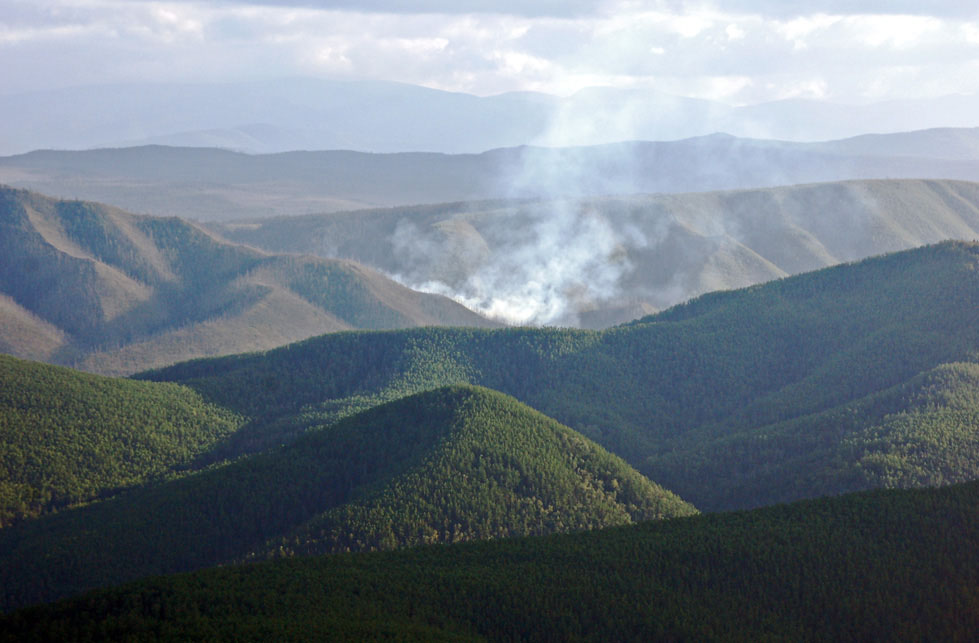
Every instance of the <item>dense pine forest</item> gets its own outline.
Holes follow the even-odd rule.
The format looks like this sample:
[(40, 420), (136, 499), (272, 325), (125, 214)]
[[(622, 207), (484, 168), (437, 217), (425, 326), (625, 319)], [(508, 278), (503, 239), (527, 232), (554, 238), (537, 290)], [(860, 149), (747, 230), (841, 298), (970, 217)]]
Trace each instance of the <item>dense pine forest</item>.
[(177, 385), (161, 385), (97, 376), (0, 355), (0, 528), (20, 519), (111, 495), (119, 491), (192, 468), (198, 457), (208, 452), (233, 433), (242, 422), (242, 417), (204, 401), (193, 390)]
[(875, 491), (741, 512), (709, 515), (566, 535), (409, 549), (398, 552), (287, 559), (152, 579), (14, 613), (0, 619), (0, 640), (338, 640), (736, 640), (810, 640), (971, 641), (979, 624), (979, 564), (974, 552), (979, 543), (979, 483), (968, 483), (939, 489)]
[(144, 576), (271, 556), (368, 550), (591, 529), (694, 514), (696, 509), (641, 476), (621, 460), (579, 434), (500, 393), (469, 387), (451, 387), (415, 395), (366, 411), (331, 428), (310, 433), (285, 447), (164, 483), (147, 486), (109, 500), (0, 530), (0, 608), (7, 609)]
[[(96, 639), (134, 627), (133, 636), (295, 636), (327, 627), (352, 638), (379, 632), (498, 638), (552, 631), (571, 638), (739, 638), (858, 638), (895, 637), (916, 590), (936, 592), (907, 624), (956, 638), (971, 621), (974, 569), (957, 557), (976, 538), (968, 511), (977, 489), (971, 484), (933, 492), (860, 495), (746, 513), (690, 518), (698, 510), (732, 510), (884, 487), (951, 485), (979, 478), (979, 244), (948, 242), (705, 297), (610, 330), (433, 328), (330, 334), (269, 351), (185, 362), (123, 381), (10, 358), (0, 359), (4, 526), (0, 531), (0, 609), (7, 611), (153, 575), (247, 563), (243, 568), (175, 578), (213, 594), (214, 609), (105, 594), (83, 610), (110, 618), (101, 625), (73, 622)], [(251, 583), (278, 588), (322, 572), (356, 594), (276, 592), (277, 614)], [(256, 618), (176, 623), (161, 615), (185, 608), (201, 615), (253, 610)], [(191, 603), (203, 595), (184, 587), (146, 592)], [(627, 543), (640, 533), (657, 541), (649, 560)], [(359, 552), (417, 547), (410, 553), (360, 557)], [(564, 540), (519, 538), (599, 529)], [(516, 542), (456, 548), (460, 541), (512, 539)], [(813, 609), (776, 609), (783, 596)], [(914, 530), (930, 517), (938, 526), (931, 536)], [(22, 612), (7, 622), (19, 628), (33, 618)], [(464, 562), (483, 555), (497, 557), (494, 565)], [(944, 542), (938, 554), (910, 550)], [(213, 587), (229, 578), (244, 591)], [(431, 566), (445, 576), (414, 576)], [(394, 598), (368, 588), (396, 588)]]
[(979, 244), (950, 242), (826, 269), (741, 290), (711, 294), (633, 323), (601, 332), (553, 329), (422, 329), (376, 333), (337, 333), (264, 353), (189, 362), (139, 376), (148, 379), (185, 383), (211, 401), (256, 419), (235, 434), (226, 456), (259, 450), (383, 401), (445, 384), (468, 382), (503, 391), (590, 437), (648, 476), (704, 510), (733, 509), (876, 487), (939, 484), (973, 479), (977, 472), (974, 458), (975, 368), (979, 354)]

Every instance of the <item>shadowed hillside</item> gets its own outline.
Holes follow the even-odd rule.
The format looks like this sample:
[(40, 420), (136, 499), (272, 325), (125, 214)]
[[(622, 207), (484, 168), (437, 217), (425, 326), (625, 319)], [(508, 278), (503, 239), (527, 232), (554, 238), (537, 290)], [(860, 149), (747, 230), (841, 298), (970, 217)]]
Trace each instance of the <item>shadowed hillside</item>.
[(584, 533), (383, 553), (304, 558), (155, 578), (12, 614), (0, 619), (0, 639), (9, 641), (101, 638), (143, 640), (219, 639), (224, 640), (487, 640), (688, 640), (709, 641), (808, 640), (971, 641), (979, 624), (976, 593), (979, 571), (975, 550), (979, 543), (979, 485), (972, 483), (935, 490), (873, 492), (730, 514), (711, 515)]
[(485, 320), (445, 298), (416, 293), (354, 262), (307, 257), (270, 255), (222, 241), (196, 226), (179, 219), (136, 216), (101, 204), (57, 200), (21, 190), (0, 189), (0, 320), (0, 350), (20, 356), (106, 373), (126, 373), (200, 356), (269, 348), (314, 335), (352, 328), (392, 328), (421, 325), (490, 325)]
[(452, 387), (416, 395), (364, 412), (330, 429), (310, 433), (289, 446), (166, 483), (139, 489), (97, 504), (19, 524), (0, 531), (0, 582), (4, 609), (52, 599), (84, 589), (155, 574), (233, 562), (249, 556), (379, 549), (597, 528), (696, 513), (692, 506), (642, 477), (622, 461), (575, 432), (499, 393), (470, 387)]

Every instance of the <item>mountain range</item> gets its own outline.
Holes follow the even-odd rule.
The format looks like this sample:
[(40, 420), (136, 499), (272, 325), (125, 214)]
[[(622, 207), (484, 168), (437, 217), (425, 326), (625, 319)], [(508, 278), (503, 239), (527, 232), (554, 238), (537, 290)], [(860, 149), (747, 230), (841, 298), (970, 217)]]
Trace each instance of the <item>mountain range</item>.
[(405, 395), (463, 381), (507, 393), (595, 440), (649, 477), (704, 510), (743, 508), (881, 486), (951, 483), (976, 476), (975, 396), (979, 343), (979, 245), (947, 242), (799, 275), (740, 290), (708, 294), (658, 314), (600, 332), (568, 329), (425, 329), (328, 335), (264, 353), (187, 362), (138, 376), (188, 385), (209, 401), (256, 420), (238, 430), (234, 438), (255, 451), (287, 440), (307, 429)]
[(158, 144), (235, 149), (259, 154), (300, 149), (348, 149), (375, 152), (423, 151), (453, 153), (476, 153), (497, 147), (529, 144), (552, 145), (587, 145), (628, 140), (665, 140), (725, 132), (739, 136), (809, 141), (841, 138), (872, 132), (884, 133), (934, 127), (974, 126), (979, 97), (963, 95), (932, 99), (849, 105), (797, 99), (734, 107), (720, 102), (676, 96), (649, 89), (588, 88), (566, 97), (530, 92), (519, 92), (483, 97), (391, 82), (282, 78), (256, 82), (197, 84), (139, 83), (75, 87), (27, 93), (0, 95), (0, 120), (6, 124), (0, 143), (0, 154), (14, 154), (42, 148), (83, 149), (97, 147)]
[[(969, 608), (946, 592), (970, 582), (972, 566), (942, 556), (912, 555), (907, 544), (958, 539), (969, 551), (975, 535), (960, 515), (974, 515), (974, 484), (921, 494), (867, 495), (705, 519), (680, 518), (701, 511), (741, 509), (869, 489), (957, 484), (979, 478), (979, 244), (946, 242), (849, 263), (738, 290), (708, 294), (632, 323), (603, 331), (544, 328), (427, 328), (333, 333), (265, 352), (188, 361), (122, 381), (6, 357), (1, 363), (0, 425), (10, 436), (1, 457), (7, 526), (0, 530), (0, 581), (4, 611), (142, 577), (269, 558), (300, 557), (296, 563), (242, 568), (306, 575), (321, 565), (372, 565), (375, 559), (343, 556), (305, 564), (303, 555), (604, 528), (556, 553), (563, 570), (594, 546), (596, 568), (622, 570), (606, 578), (622, 596), (641, 586), (667, 597), (674, 579), (689, 592), (693, 576), (707, 584), (666, 610), (687, 616), (669, 632), (696, 632), (702, 613), (714, 573), (755, 560), (733, 580), (756, 608), (786, 600), (784, 584), (756, 595), (755, 581), (780, 566), (802, 571), (790, 583), (801, 607), (773, 621), (793, 632), (825, 632), (827, 620), (809, 618), (814, 600), (850, 620), (857, 613), (889, 614), (922, 587), (937, 592), (932, 622)], [(472, 586), (430, 576), (422, 580), (384, 558), (367, 584), (457, 587), (460, 604), (430, 603), (430, 594), (414, 594), (382, 627), (417, 626), (413, 614), (472, 612)], [(462, 567), (490, 550), (506, 578), (535, 578), (516, 562), (525, 554), (544, 565), (550, 540), (446, 553), (445, 565), (484, 588), (496, 587), (484, 573)], [(89, 613), (112, 619), (111, 600), (84, 608), (63, 604), (80, 628)], [(369, 625), (375, 594), (368, 592), (350, 618)], [(572, 601), (601, 621), (610, 600)], [(649, 525), (632, 532), (606, 527), (665, 518), (665, 532)], [(521, 596), (507, 579), (494, 601)], [(26, 611), (6, 622), (17, 627), (36, 620)], [(541, 583), (568, 584), (541, 566)], [(452, 615), (452, 627), (489, 627)], [(292, 610), (299, 597), (282, 594), (282, 609)], [(229, 592), (206, 581), (216, 601)], [(955, 633), (963, 620), (955, 618), (940, 631)], [(643, 584), (647, 578), (665, 579), (658, 590)], [(637, 534), (660, 534), (654, 547)], [(343, 632), (357, 626), (329, 617)], [(415, 570), (427, 567), (420, 559), (404, 559)]]
[(194, 357), (269, 348), (321, 333), (354, 328), (388, 328), (419, 325), (494, 325), (447, 298), (410, 291), (373, 270), (348, 261), (266, 253), (224, 241), (199, 227), (181, 219), (138, 216), (101, 204), (58, 200), (22, 190), (0, 188), (0, 319), (0, 350), (15, 355), (107, 373), (127, 373)]
[[(273, 218), (209, 225), (226, 238), (272, 252), (295, 252), (352, 259), (386, 273), (409, 287), (447, 295), (484, 314), (495, 314), (512, 323), (541, 323), (603, 328), (675, 305), (705, 292), (742, 287), (882, 253), (911, 248), (948, 239), (979, 239), (979, 183), (942, 180), (864, 180), (733, 191), (460, 203)], [(540, 291), (528, 291), (527, 283), (546, 284)], [(531, 294), (533, 301), (510, 311)]]
[(0, 182), (62, 198), (99, 201), (139, 213), (215, 221), (383, 207), (506, 198), (551, 198), (724, 190), (858, 179), (895, 178), (979, 180), (979, 129), (946, 128), (809, 143), (745, 138), (716, 134), (674, 141), (637, 141), (588, 146), (506, 147), (466, 154), (420, 153), (369, 153), (361, 151), (299, 151), (251, 155), (222, 149), (146, 146), (76, 151), (39, 150), (0, 159)]

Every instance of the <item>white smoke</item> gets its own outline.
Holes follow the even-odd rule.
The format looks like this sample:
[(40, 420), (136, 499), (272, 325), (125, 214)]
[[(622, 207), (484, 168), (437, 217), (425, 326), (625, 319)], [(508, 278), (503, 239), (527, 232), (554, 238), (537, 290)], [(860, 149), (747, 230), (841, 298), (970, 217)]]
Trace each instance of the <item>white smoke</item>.
[(529, 325), (557, 324), (577, 325), (579, 311), (591, 307), (617, 293), (619, 278), (631, 268), (618, 234), (606, 218), (596, 210), (571, 199), (558, 199), (523, 208), (494, 223), (494, 228), (509, 228), (509, 233), (501, 238), (493, 234), (497, 241), (491, 253), (462, 280), (454, 284), (434, 279), (416, 286), (421, 290), (445, 295), (487, 316), (514, 324)]
[[(621, 279), (632, 270), (627, 250), (648, 243), (639, 227), (616, 225), (590, 201), (580, 197), (597, 192), (596, 181), (610, 194), (635, 192), (629, 145), (588, 149), (525, 148), (517, 167), (507, 173), (505, 192), (513, 198), (533, 196), (535, 201), (499, 211), (474, 223), (486, 245), (470, 244), (469, 251), (462, 251), (458, 238), (443, 231), (423, 231), (409, 221), (401, 221), (390, 242), (412, 268), (394, 276), (414, 289), (444, 295), (488, 317), (518, 325), (578, 325), (580, 313), (607, 305), (621, 296)], [(581, 108), (560, 111), (540, 139), (552, 144), (586, 140), (596, 135), (596, 129), (614, 121), (621, 130), (634, 120), (634, 109), (627, 105), (619, 105), (616, 113), (584, 118)], [(596, 164), (605, 171), (600, 176), (595, 175)]]

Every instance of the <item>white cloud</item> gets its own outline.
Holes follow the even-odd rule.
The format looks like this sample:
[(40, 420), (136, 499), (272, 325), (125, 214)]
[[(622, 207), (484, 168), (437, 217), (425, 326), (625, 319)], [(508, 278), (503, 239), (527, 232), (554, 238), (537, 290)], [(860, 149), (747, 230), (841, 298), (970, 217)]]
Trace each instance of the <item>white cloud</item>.
[(393, 0), (313, 2), (58, 0), (6, 0), (0, 8), (0, 60), (7, 92), (71, 84), (136, 80), (204, 81), (308, 75), (395, 80), (446, 89), (486, 94), (515, 90), (536, 90), (567, 94), (591, 85), (649, 88), (740, 103), (790, 96), (820, 96), (842, 102), (979, 91), (979, 80), (973, 72), (979, 59), (979, 15), (950, 3), (812, 1), (808, 3), (767, 0), (716, 3), (671, 1), (585, 0), (578, 2), (527, 3), (478, 1), (459, 4), (430, 0), (409, 11)]

